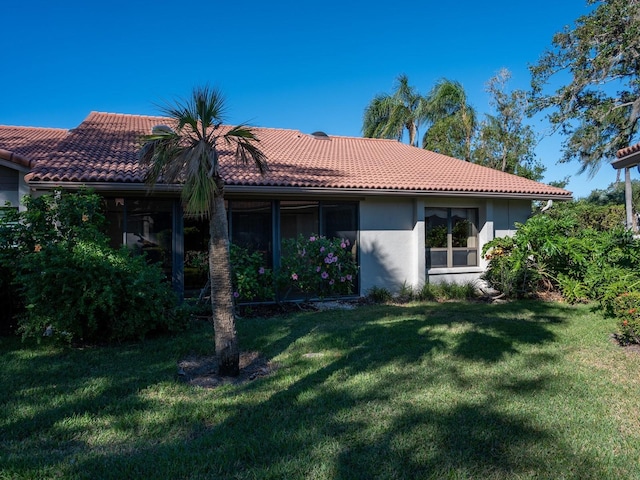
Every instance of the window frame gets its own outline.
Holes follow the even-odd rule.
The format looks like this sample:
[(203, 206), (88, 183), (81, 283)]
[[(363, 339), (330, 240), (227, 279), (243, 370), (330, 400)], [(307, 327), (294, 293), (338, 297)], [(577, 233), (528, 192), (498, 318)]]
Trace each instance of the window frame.
[[(479, 227), (480, 215), (480, 208), (476, 207), (448, 206), (435, 205), (425, 207), (425, 263), (428, 271), (440, 269), (451, 269), (458, 270), (479, 268), (480, 264), (479, 251), (480, 251), (479, 238), (480, 231)], [(435, 247), (429, 246), (429, 234), (430, 230), (428, 226), (430, 215), (428, 215), (429, 210), (435, 211), (438, 210), (446, 212), (446, 247)], [(452, 214), (457, 210), (465, 210), (466, 216), (461, 218), (470, 221), (471, 233), (467, 238), (467, 246), (454, 246), (454, 224), (455, 216)], [(475, 255), (475, 262), (470, 263), (468, 259), (464, 265), (455, 265), (455, 253), (459, 252), (467, 252), (467, 260), (470, 254)], [(433, 265), (431, 253), (446, 253), (446, 265), (442, 264)], [(472, 212), (473, 218), (469, 219), (469, 212)], [(469, 246), (469, 240), (473, 240), (473, 245)]]

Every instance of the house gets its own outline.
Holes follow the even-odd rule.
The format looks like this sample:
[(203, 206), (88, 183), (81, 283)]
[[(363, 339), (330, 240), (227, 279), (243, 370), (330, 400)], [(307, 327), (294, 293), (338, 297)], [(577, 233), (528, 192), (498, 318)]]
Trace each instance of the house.
[[(404, 285), (420, 286), (427, 282), (473, 280), (479, 278), (487, 265), (481, 254), (483, 245), (495, 237), (513, 234), (516, 222), (524, 222), (530, 214), (532, 200), (571, 200), (568, 191), (397, 142), (393, 140), (332, 136), (319, 132), (309, 134), (287, 129), (253, 128), (268, 159), (269, 171), (263, 176), (251, 167), (236, 164), (230, 151), (221, 146), (221, 171), (224, 178), (231, 241), (264, 254), (265, 261), (278, 266), (280, 239), (312, 233), (349, 238), (360, 263), (359, 294), (364, 294), (375, 285), (397, 291)], [(137, 157), (140, 136), (151, 132), (153, 125), (168, 124), (168, 118), (92, 112), (78, 127), (61, 135), (47, 155), (30, 158), (30, 171), (24, 179), (34, 195), (58, 187), (72, 190), (87, 185), (105, 197), (112, 241), (142, 250), (161, 261), (172, 277), (176, 288), (195, 287), (183, 267), (206, 243), (205, 228), (195, 219), (185, 218), (178, 197), (180, 185), (160, 184), (149, 194)], [(0, 127), (0, 148), (10, 152), (14, 147), (4, 128)], [(27, 159), (30, 152), (21, 150)]]
[(69, 131), (61, 129), (0, 126), (0, 208), (9, 203), (15, 208), (21, 208), (20, 199), (29, 193), (29, 189), (25, 181), (24, 177), (36, 163), (43, 160), (53, 152), (57, 143), (67, 135)]

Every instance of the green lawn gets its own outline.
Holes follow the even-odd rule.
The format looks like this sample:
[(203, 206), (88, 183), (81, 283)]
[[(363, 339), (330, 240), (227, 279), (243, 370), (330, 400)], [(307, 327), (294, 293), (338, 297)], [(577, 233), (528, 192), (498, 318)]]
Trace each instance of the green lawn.
[(143, 344), (70, 350), (11, 339), (0, 339), (0, 478), (101, 478), (198, 479), (203, 478), (276, 479), (472, 479), (640, 479), (640, 356), (614, 345), (609, 337), (615, 326), (587, 307), (537, 302), (517, 302), (509, 304), (424, 303), (401, 306), (369, 306), (350, 311), (303, 313), (267, 319), (242, 319), (238, 324), (243, 349), (261, 351), (280, 365), (275, 374), (241, 385), (227, 385), (211, 390), (192, 387), (177, 381), (177, 361), (189, 354), (211, 353), (212, 333), (208, 324), (198, 324), (179, 337), (150, 340)]

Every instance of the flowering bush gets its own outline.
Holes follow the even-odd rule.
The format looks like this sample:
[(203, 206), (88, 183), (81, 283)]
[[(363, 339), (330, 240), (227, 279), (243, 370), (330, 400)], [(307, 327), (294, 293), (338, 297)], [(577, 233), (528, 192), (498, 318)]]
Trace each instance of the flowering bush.
[(231, 243), (230, 250), (230, 259), (232, 267), (232, 276), (233, 294), (236, 301), (266, 301), (273, 300), (275, 296), (274, 280), (272, 270), (266, 267), (263, 256), (260, 252), (256, 251), (251, 253), (246, 249)]
[(285, 299), (291, 291), (304, 294), (308, 298), (312, 296), (322, 297), (351, 294), (354, 290), (354, 284), (358, 267), (352, 251), (352, 245), (348, 239), (328, 238), (316, 235), (306, 237), (301, 234), (298, 238), (282, 240), (282, 255), (280, 275), (280, 285), (284, 291)]
[(624, 343), (640, 343), (640, 292), (628, 292), (620, 295), (613, 301), (613, 310), (617, 323), (620, 340)]

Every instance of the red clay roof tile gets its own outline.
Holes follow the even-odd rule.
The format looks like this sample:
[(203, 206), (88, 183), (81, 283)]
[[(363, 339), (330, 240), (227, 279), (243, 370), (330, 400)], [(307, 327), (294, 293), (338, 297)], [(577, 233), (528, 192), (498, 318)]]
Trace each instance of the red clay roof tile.
[(616, 154), (617, 158), (621, 158), (626, 156), (637, 152), (640, 151), (640, 143), (637, 143), (637, 144), (626, 147), (622, 149), (618, 150)]
[[(492, 169), (403, 144), (394, 140), (331, 136), (327, 139), (322, 139), (293, 130), (254, 127), (254, 131), (260, 142), (259, 146), (267, 156), (269, 169), (263, 176), (254, 167), (236, 164), (231, 150), (221, 147), (221, 173), (227, 185), (265, 187), (299, 187), (306, 188), (435, 192), (451, 192), (475, 194), (499, 194), (520, 196), (570, 198), (570, 192)], [(33, 182), (83, 182), (142, 183), (143, 173), (137, 159), (140, 136), (151, 132), (152, 126), (171, 123), (166, 118), (93, 112), (58, 145), (57, 151), (44, 162), (38, 163), (28, 178)]]
[(0, 158), (11, 161), (27, 168), (31, 167), (34, 163), (44, 159), (55, 150), (56, 145), (68, 134), (67, 130), (62, 129), (6, 126), (0, 126)]

